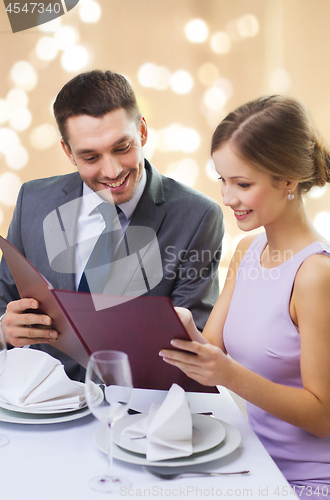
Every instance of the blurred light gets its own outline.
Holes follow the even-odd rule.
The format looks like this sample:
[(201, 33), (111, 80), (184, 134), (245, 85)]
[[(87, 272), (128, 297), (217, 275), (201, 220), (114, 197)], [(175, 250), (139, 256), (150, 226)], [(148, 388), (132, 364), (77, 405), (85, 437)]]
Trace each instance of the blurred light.
[(209, 110), (215, 111), (219, 111), (226, 105), (227, 101), (226, 95), (222, 89), (215, 86), (214, 86), (204, 92), (204, 96), (203, 99), (204, 103)]
[(219, 175), (216, 170), (215, 167), (212, 157), (211, 159), (209, 159), (206, 165), (206, 173), (209, 179), (211, 179), (211, 180), (219, 183), (219, 190), (221, 185), (221, 184), (219, 180)]
[(231, 44), (232, 46), (231, 40), (228, 34), (224, 32), (221, 31), (216, 33), (211, 37), (211, 47), (214, 52), (218, 54), (227, 54), (231, 49)]
[(78, 34), (77, 30), (70, 26), (61, 26), (54, 36), (54, 40), (58, 49), (59, 50), (63, 50), (71, 48), (78, 40)]
[(143, 87), (150, 88), (154, 87), (156, 85), (158, 77), (158, 66), (152, 63), (144, 63), (140, 68), (138, 72), (138, 78), (139, 82)]
[(228, 101), (232, 96), (233, 94), (233, 86), (230, 80), (226, 78), (221, 78), (216, 81), (214, 86), (217, 88), (221, 89), (224, 93)]
[(36, 128), (31, 132), (30, 137), (30, 142), (33, 147), (38, 150), (43, 150), (47, 149), (51, 147), (56, 143), (58, 139), (58, 135), (57, 131), (53, 125), (48, 124), (44, 124)]
[(6, 162), (9, 167), (15, 170), (19, 170), (25, 167), (27, 163), (29, 158), (27, 150), (22, 146), (20, 146), (20, 145), (10, 151), (6, 154)]
[(143, 86), (147, 88), (154, 88), (158, 90), (164, 90), (168, 87), (170, 83), (171, 75), (170, 71), (165, 67), (156, 65), (152, 63), (144, 63), (140, 68), (138, 73), (138, 77), (139, 83)]
[(4, 128), (0, 128), (0, 151), (1, 153), (6, 154), (19, 145), (19, 138), (16, 132), (9, 128), (8, 128), (2, 127)]
[(146, 158), (150, 159), (152, 156), (159, 143), (159, 134), (156, 130), (152, 128), (148, 128), (148, 136), (147, 141), (144, 147), (143, 148)]
[(7, 100), (1, 98), (0, 101), (0, 124), (4, 124), (9, 118), (11, 109), (10, 106), (10, 105)]
[(179, 135), (178, 140), (180, 146), (180, 150), (186, 153), (192, 153), (196, 151), (200, 146), (201, 140), (199, 135), (197, 131), (191, 128), (184, 128), (180, 131)]
[(276, 70), (272, 71), (269, 77), (269, 81), (272, 91), (280, 93), (285, 93), (290, 89), (291, 85), (291, 78), (290, 76), (284, 68), (277, 68)]
[(177, 123), (173, 123), (166, 128), (161, 130), (159, 134), (158, 139), (157, 149), (164, 151), (171, 151), (175, 152), (180, 151), (187, 153), (191, 153), (196, 151), (200, 146), (201, 140), (199, 135), (197, 131), (191, 128), (187, 128)]
[(259, 24), (257, 19), (254, 15), (250, 14), (247, 14), (238, 19), (237, 23), (237, 27), (238, 31), (242, 37), (253, 37), (257, 35), (259, 31)]
[(38, 26), (38, 29), (42, 32), (56, 32), (59, 28), (61, 24), (61, 19), (62, 18), (58, 17), (54, 19)]
[(165, 173), (166, 176), (171, 178), (188, 186), (192, 187), (195, 185), (198, 175), (199, 168), (197, 163), (194, 159), (187, 158), (177, 162), (170, 164)]
[(238, 21), (239, 20), (235, 19), (231, 21), (230, 21), (227, 26), (227, 32), (229, 36), (232, 41), (237, 42), (241, 41), (243, 38), (239, 30), (238, 25)]
[(18, 131), (23, 131), (27, 129), (30, 125), (32, 120), (32, 115), (30, 111), (30, 110), (25, 107), (17, 107), (12, 110), (9, 122), (10, 126), (14, 129)]
[(192, 20), (186, 24), (185, 31), (186, 36), (189, 41), (193, 43), (201, 43), (205, 41), (207, 39), (208, 35), (208, 28), (206, 22), (201, 19), (194, 19)]
[(219, 71), (216, 65), (212, 63), (205, 63), (199, 67), (198, 72), (198, 76), (201, 83), (206, 86), (212, 86), (219, 77)]
[(99, 4), (99, 3), (94, 0), (86, 0), (81, 2), (79, 10), (79, 16), (82, 21), (86, 23), (95, 23), (99, 21), (101, 17), (101, 8)]
[(183, 70), (179, 70), (174, 73), (171, 77), (171, 82), (170, 80), (171, 87), (174, 92), (178, 94), (185, 94), (189, 93), (192, 89), (193, 85), (193, 80), (191, 76), (187, 71)]
[(165, 150), (170, 151), (175, 151), (173, 152), (180, 151), (180, 149), (179, 136), (182, 130), (182, 125), (175, 123), (173, 123), (165, 129), (164, 134), (162, 138), (164, 143), (165, 149)]
[(49, 36), (44, 36), (39, 39), (37, 44), (36, 47), (36, 53), (38, 58), (43, 61), (50, 61), (55, 59), (57, 55), (58, 51), (58, 48), (56, 42), (54, 38)]
[(222, 110), (216, 111), (206, 109), (206, 113), (204, 109), (202, 109), (202, 111), (206, 118), (208, 126), (212, 132), (213, 133), (215, 129), (219, 124), (226, 116), (229, 112), (224, 108), (220, 109)]
[(0, 201), (6, 205), (11, 206), (15, 205), (18, 193), (21, 186), (21, 181), (19, 177), (15, 174), (10, 172), (6, 172), (0, 176)]
[(169, 87), (171, 78), (171, 74), (169, 70), (165, 67), (162, 66), (158, 67), (158, 76), (157, 81), (155, 87), (158, 90), (164, 90)]
[(0, 209), (0, 226), (4, 221), (4, 213), (2, 209)]
[(312, 199), (317, 199), (322, 197), (327, 191), (327, 185), (326, 185), (322, 187), (314, 186), (307, 194), (307, 196)]
[(156, 145), (157, 150), (163, 153), (165, 153), (169, 151), (167, 144), (166, 135), (167, 129), (165, 128), (163, 128), (158, 131), (158, 138), (157, 147)]
[(17, 86), (25, 89), (26, 90), (32, 90), (36, 86), (37, 82), (37, 75), (33, 67), (29, 62), (25, 61), (19, 61), (14, 64), (10, 72), (11, 77), (13, 81)]
[(7, 100), (11, 107), (11, 108), (20, 107), (26, 107), (28, 104), (28, 96), (26, 92), (22, 89), (18, 88), (14, 88), (8, 92), (7, 96)]
[(328, 240), (330, 240), (330, 212), (328, 211), (320, 211), (315, 217), (313, 223), (317, 231)]
[(88, 62), (89, 56), (86, 48), (80, 45), (76, 45), (64, 51), (61, 59), (61, 63), (64, 70), (68, 72), (75, 72), (80, 70), (86, 66)]

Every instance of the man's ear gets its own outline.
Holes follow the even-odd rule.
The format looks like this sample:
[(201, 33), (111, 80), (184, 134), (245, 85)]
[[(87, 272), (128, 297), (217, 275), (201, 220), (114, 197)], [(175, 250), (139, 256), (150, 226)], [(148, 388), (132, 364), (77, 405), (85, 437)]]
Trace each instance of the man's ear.
[(63, 138), (61, 138), (61, 146), (63, 150), (73, 165), (77, 166), (76, 163), (76, 162), (72, 154), (72, 152), (69, 146), (64, 142)]
[(145, 118), (142, 116), (140, 121), (140, 125), (141, 143), (142, 147), (146, 144), (148, 135), (148, 130)]

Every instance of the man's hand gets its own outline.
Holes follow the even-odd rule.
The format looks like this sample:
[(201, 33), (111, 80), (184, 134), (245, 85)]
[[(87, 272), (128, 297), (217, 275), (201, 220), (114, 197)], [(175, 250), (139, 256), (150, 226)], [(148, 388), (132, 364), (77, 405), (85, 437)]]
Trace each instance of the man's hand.
[(1, 326), (7, 343), (15, 347), (22, 347), (26, 345), (41, 343), (49, 343), (55, 341), (59, 333), (51, 328), (52, 320), (49, 316), (42, 314), (35, 313), (31, 310), (38, 309), (39, 304), (35, 299), (25, 298), (8, 303), (6, 312), (1, 322)]

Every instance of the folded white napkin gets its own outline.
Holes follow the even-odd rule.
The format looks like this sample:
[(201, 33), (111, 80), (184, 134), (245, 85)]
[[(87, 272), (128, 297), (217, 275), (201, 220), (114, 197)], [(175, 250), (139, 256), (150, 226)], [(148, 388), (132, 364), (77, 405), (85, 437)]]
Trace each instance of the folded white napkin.
[(147, 449), (146, 458), (150, 461), (156, 461), (192, 455), (193, 451), (192, 438), (192, 418), (185, 392), (179, 385), (173, 383), (164, 401), (160, 407), (151, 406), (148, 416), (123, 430), (122, 435), (133, 439), (147, 437)]
[(60, 361), (56, 359), (44, 352), (32, 349), (16, 348), (8, 350), (5, 369), (0, 378), (0, 402), (21, 408), (34, 409), (74, 410), (78, 409), (85, 405), (84, 384), (74, 381), (68, 378)]

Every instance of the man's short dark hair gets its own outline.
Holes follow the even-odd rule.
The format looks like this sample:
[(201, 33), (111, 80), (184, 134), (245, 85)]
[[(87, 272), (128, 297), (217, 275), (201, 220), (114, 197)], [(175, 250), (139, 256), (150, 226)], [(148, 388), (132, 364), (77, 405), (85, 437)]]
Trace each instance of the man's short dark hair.
[(130, 118), (139, 122), (141, 116), (132, 87), (123, 75), (109, 71), (94, 70), (94, 71), (83, 73), (78, 75), (65, 84), (57, 96), (53, 108), (55, 117), (59, 130), (66, 145), (69, 147), (67, 129), (67, 119), (73, 116), (86, 115), (96, 117), (101, 117), (107, 113), (120, 108), (124, 108)]

